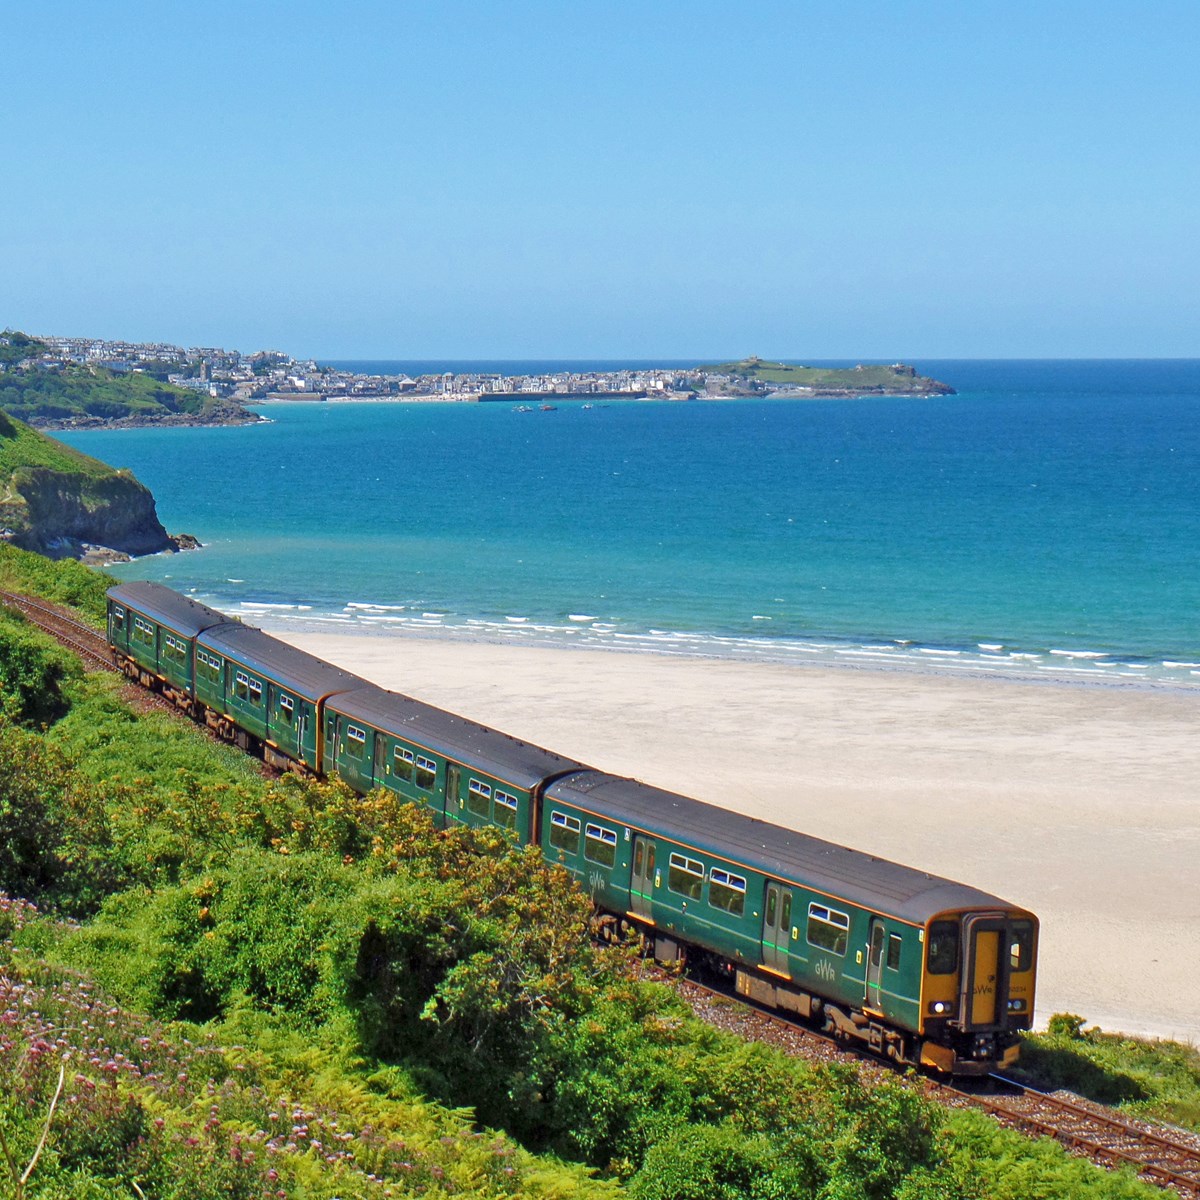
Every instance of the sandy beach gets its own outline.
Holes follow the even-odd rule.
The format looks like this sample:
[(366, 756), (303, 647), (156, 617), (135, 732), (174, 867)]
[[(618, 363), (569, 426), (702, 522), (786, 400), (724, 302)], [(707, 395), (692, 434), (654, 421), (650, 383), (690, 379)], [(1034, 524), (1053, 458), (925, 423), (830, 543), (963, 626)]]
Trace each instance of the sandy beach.
[(276, 630), (288, 641), (365, 677), (604, 768), (976, 885), (1035, 910), (1042, 922), (1037, 1018), (1042, 1027), (1053, 1012), (1072, 1011), (1107, 1030), (1200, 1041), (1200, 735), (1195, 697), (1164, 690), (991, 680), (891, 671), (807, 667), (441, 641), (409, 636), (351, 636)]

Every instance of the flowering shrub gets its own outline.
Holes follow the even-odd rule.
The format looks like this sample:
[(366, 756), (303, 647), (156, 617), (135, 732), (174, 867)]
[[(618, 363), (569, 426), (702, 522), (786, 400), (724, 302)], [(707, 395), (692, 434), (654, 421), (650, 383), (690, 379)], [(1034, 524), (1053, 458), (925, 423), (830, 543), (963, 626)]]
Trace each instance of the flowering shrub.
[(241, 1046), (221, 1046), (212, 1036), (193, 1041), (168, 1028), (129, 1015), (84, 978), (42, 967), (0, 973), (0, 1128), (17, 1161), (28, 1162), (63, 1067), (64, 1084), (37, 1177), (47, 1184), (58, 1178), (110, 1180), (163, 1200), (193, 1200), (197, 1197), (371, 1197), (468, 1194), (480, 1197), (609, 1194), (577, 1170), (546, 1168), (505, 1139), (473, 1130), (463, 1115), (406, 1097), (399, 1099), (341, 1078), (336, 1061), (308, 1062), (284, 1084), (270, 1055)]

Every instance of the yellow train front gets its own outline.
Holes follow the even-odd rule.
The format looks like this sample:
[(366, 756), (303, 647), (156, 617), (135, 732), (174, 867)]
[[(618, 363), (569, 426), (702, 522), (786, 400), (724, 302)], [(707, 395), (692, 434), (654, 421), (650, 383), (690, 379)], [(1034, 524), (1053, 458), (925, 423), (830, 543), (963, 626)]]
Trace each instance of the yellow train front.
[(1035, 996), (1038, 923), (1032, 913), (1016, 907), (943, 912), (930, 919), (924, 929), (925, 952), (921, 990), (921, 1063), (949, 1074), (983, 1074), (1014, 1063), (1019, 1053), (1019, 1033), (1032, 1027)]

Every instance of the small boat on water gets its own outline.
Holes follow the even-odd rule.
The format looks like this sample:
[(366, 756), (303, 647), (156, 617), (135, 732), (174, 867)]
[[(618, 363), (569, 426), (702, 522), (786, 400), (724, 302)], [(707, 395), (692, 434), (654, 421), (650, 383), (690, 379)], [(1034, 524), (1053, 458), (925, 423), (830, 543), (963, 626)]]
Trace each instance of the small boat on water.
[(529, 413), (535, 411), (532, 407), (528, 405), (521, 404), (514, 407), (511, 411), (518, 413)]
[(556, 411), (558, 406), (551, 404), (542, 404), (540, 407), (540, 411), (545, 412)]

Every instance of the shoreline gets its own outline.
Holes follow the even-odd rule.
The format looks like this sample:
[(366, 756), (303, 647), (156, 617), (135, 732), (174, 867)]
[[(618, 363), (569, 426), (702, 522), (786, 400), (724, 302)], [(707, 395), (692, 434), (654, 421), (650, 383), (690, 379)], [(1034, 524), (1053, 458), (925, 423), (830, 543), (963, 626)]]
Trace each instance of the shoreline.
[(197, 599), (254, 624), (268, 624), (272, 630), (372, 638), (401, 637), (470, 644), (598, 651), (719, 662), (761, 663), (800, 668), (877, 671), (920, 676), (946, 676), (1059, 686), (1190, 694), (1200, 692), (1200, 654), (1168, 658), (1161, 652), (1141, 660), (1134, 654), (1079, 648), (1022, 649), (995, 642), (956, 646), (928, 645), (905, 639), (861, 639), (831, 635), (772, 637), (750, 631), (726, 634), (653, 628), (641, 630), (588, 614), (571, 614), (565, 623), (524, 616), (484, 619), (437, 611), (423, 611), (421, 605), (387, 605), (352, 601), (339, 610), (324, 610), (308, 604), (248, 600), (234, 601), (217, 596), (197, 595)]
[(983, 888), (1035, 910), (1042, 922), (1037, 1026), (1064, 1010), (1130, 1034), (1200, 1041), (1200, 1018), (1193, 1000), (1200, 972), (1200, 811), (1192, 783), (1200, 774), (1195, 702), (1187, 688), (1154, 687), (1141, 680), (1082, 687), (1076, 678), (1019, 678), (891, 668), (865, 663), (788, 663), (611, 649), (584, 657), (581, 647), (442, 637), (434, 630), (354, 628), (304, 629), (267, 611), (245, 613), (277, 636), (371, 680), (598, 766)]

